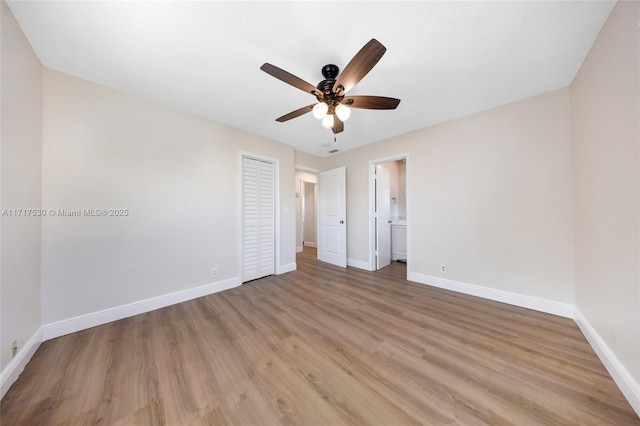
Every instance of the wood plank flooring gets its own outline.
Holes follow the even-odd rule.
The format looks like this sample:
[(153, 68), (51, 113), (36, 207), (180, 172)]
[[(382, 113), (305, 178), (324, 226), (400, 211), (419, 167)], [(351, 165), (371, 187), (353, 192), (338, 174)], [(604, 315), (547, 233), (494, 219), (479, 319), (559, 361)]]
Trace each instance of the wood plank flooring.
[(397, 263), (375, 273), (350, 268), (341, 269), (315, 261), (315, 250), (307, 248), (298, 257), (298, 271), (251, 282), (241, 287), (44, 342), (0, 404), (1, 425), (277, 425), (411, 425), (416, 424), (439, 425), (640, 425), (640, 420), (620, 392), (572, 320), (407, 282), (406, 265)]

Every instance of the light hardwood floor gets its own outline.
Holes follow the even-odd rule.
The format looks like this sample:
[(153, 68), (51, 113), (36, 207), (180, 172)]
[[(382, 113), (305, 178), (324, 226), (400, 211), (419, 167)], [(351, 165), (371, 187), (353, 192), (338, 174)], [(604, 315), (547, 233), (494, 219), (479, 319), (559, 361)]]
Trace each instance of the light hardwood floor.
[(168, 425), (261, 424), (356, 425), (455, 424), (640, 425), (639, 420), (574, 323), (570, 320), (405, 281), (406, 265), (396, 263), (376, 273), (349, 268), (343, 269), (316, 262), (313, 248), (298, 256), (298, 272), (261, 279), (227, 291), (44, 342), (23, 373), (1, 402), (1, 425)]

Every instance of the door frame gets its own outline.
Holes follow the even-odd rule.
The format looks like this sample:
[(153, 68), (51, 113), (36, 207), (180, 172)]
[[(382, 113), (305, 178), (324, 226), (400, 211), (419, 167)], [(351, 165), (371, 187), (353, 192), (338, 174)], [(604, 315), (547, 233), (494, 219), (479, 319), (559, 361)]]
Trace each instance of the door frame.
[[(316, 175), (316, 218), (316, 248), (317, 246), (318, 233), (317, 226), (318, 209), (317, 200), (317, 177), (321, 170), (301, 165), (295, 164), (295, 171), (307, 172)], [(302, 185), (303, 179), (297, 179), (296, 183), (298, 186), (297, 197), (299, 201), (300, 207), (302, 207)], [(297, 246), (298, 230), (297, 226), (298, 218), (296, 216), (296, 254), (302, 251), (304, 247), (304, 237), (301, 242), (301, 246)], [(296, 215), (301, 215), (302, 209), (298, 210), (296, 204)], [(300, 217), (300, 226), (302, 227), (302, 217)], [(302, 229), (300, 229), (301, 236), (303, 233)]]
[(275, 177), (274, 200), (275, 209), (274, 216), (275, 220), (274, 233), (274, 242), (275, 240), (274, 255), (274, 270), (275, 274), (279, 274), (290, 271), (281, 269), (280, 262), (280, 193), (279, 170), (279, 159), (254, 153), (242, 151), (238, 151), (237, 160), (237, 187), (236, 192), (237, 196), (236, 213), (236, 217), (238, 217), (237, 228), (237, 233), (238, 273), (238, 278), (241, 284), (245, 284), (242, 282), (243, 268), (243, 241), (242, 236), (243, 232), (243, 195), (243, 182), (242, 178), (243, 174), (243, 164), (242, 159), (246, 157), (257, 160), (272, 163), (274, 166)]
[(315, 209), (314, 216), (316, 224), (314, 232), (315, 232), (315, 241), (314, 246), (307, 246), (317, 248), (318, 244), (317, 217), (318, 212), (317, 193), (317, 182), (308, 181), (300, 178), (300, 197), (301, 207), (300, 212), (301, 226), (302, 246), (302, 250), (304, 250), (305, 242), (305, 234), (304, 229), (306, 210), (307, 212), (306, 204), (307, 200), (305, 188), (306, 184), (310, 184), (314, 185), (314, 203)]
[(407, 278), (411, 272), (410, 237), (411, 236), (410, 229), (410, 180), (408, 179), (410, 167), (409, 152), (405, 152), (369, 161), (369, 266), (369, 271), (376, 271), (376, 264), (375, 251), (376, 239), (375, 200), (375, 169), (377, 165), (399, 160), (405, 160), (405, 182), (407, 218)]

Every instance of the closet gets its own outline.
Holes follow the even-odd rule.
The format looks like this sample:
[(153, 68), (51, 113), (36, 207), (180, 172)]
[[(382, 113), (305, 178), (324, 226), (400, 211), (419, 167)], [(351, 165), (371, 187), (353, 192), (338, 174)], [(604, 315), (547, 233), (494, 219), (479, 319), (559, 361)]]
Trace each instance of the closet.
[(243, 156), (242, 161), (242, 282), (248, 281), (274, 274), (275, 270), (275, 167), (274, 163), (254, 158)]

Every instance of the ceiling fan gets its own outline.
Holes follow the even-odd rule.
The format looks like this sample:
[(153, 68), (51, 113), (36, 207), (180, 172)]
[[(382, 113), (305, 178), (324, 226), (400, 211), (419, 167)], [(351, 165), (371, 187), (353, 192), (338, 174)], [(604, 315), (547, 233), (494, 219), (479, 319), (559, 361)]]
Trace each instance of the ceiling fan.
[(352, 59), (341, 73), (336, 65), (331, 64), (325, 65), (322, 69), (322, 74), (325, 79), (315, 86), (275, 66), (268, 63), (263, 64), (260, 69), (278, 79), (316, 97), (318, 103), (311, 104), (284, 115), (275, 120), (279, 122), (284, 122), (312, 111), (315, 117), (322, 120), (322, 125), (326, 128), (331, 128), (334, 134), (344, 131), (344, 123), (349, 117), (351, 113), (350, 108), (385, 110), (394, 109), (399, 105), (401, 99), (377, 96), (347, 96), (347, 92), (353, 88), (377, 63), (386, 52), (386, 48), (375, 39), (371, 39)]

